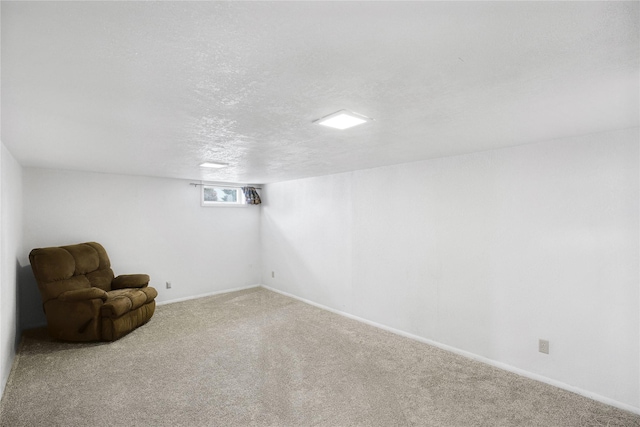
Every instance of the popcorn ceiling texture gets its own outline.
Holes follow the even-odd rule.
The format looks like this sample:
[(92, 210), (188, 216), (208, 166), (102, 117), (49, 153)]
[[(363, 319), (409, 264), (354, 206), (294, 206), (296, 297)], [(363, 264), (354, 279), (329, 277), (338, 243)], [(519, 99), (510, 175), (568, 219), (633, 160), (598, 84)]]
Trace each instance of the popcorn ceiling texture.
[[(3, 142), (24, 166), (237, 182), (274, 182), (471, 152), (570, 136), (638, 126), (639, 3), (635, 2), (60, 2), (2, 2), (2, 82)], [(344, 108), (375, 118), (375, 122), (343, 132), (312, 125), (313, 120)], [(230, 168), (205, 172), (196, 166), (204, 161), (229, 162)]]
[(160, 306), (151, 322), (114, 343), (74, 344), (52, 342), (41, 329), (25, 334), (0, 406), (0, 425), (9, 427), (41, 425), (62, 426), (381, 426), (605, 426), (614, 427), (640, 426), (640, 417), (557, 388), (506, 372), (320, 309), (261, 288), (253, 289)]

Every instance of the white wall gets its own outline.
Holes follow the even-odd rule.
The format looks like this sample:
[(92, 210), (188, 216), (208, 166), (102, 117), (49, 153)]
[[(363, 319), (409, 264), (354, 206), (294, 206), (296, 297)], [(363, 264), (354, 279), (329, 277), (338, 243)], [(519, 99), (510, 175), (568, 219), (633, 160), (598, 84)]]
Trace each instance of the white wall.
[(18, 289), (18, 279), (21, 268), (18, 259), (22, 249), (22, 168), (2, 143), (0, 158), (1, 162), (0, 171), (0, 195), (0, 233), (1, 237), (0, 254), (0, 276), (1, 280), (0, 293), (0, 395), (3, 390), (10, 372), (11, 366), (16, 350), (17, 309)]
[[(21, 261), (28, 265), (28, 253), (32, 248), (96, 241), (102, 244), (108, 252), (115, 274), (146, 273), (151, 276), (151, 284), (159, 291), (158, 302), (162, 302), (260, 284), (259, 207), (201, 207), (199, 202), (200, 190), (183, 180), (24, 168), (24, 249)], [(34, 279), (31, 273), (31, 303), (28, 309), (29, 316), (23, 320), (23, 327), (31, 327), (45, 323)], [(165, 281), (172, 281), (172, 289), (165, 289)]]
[[(639, 192), (639, 137), (637, 128), (486, 152), (268, 185), (265, 189), (262, 222), (263, 283), (278, 290), (404, 332), (424, 338), (569, 387), (618, 406), (640, 410)], [(550, 355), (538, 352), (538, 338), (550, 340)]]

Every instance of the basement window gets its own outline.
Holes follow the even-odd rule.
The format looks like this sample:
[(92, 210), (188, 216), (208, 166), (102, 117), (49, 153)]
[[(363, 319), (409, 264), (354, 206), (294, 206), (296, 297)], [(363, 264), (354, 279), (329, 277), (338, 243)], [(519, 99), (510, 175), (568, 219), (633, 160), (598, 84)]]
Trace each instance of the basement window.
[(244, 193), (240, 187), (236, 187), (213, 185), (202, 185), (201, 200), (201, 206), (245, 206)]

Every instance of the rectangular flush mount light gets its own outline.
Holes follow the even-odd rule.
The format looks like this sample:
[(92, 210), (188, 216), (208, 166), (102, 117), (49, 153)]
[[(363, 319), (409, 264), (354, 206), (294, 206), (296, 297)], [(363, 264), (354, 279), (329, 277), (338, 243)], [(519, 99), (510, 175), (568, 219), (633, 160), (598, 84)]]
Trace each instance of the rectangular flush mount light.
[(341, 110), (317, 120), (313, 123), (342, 130), (371, 121), (372, 119), (356, 113), (345, 110)]
[(216, 169), (223, 168), (228, 166), (227, 164), (211, 162), (205, 162), (199, 165), (202, 168), (212, 168)]

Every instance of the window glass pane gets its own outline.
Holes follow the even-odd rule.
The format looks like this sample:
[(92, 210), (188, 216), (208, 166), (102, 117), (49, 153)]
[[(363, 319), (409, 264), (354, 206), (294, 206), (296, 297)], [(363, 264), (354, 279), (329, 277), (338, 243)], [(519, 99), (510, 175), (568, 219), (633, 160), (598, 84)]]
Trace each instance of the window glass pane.
[(239, 189), (235, 188), (214, 187), (210, 186), (204, 186), (203, 191), (203, 202), (223, 203), (236, 204), (240, 203), (240, 198)]
[(215, 189), (210, 187), (205, 187), (204, 190), (204, 201), (208, 202), (213, 201), (217, 201), (217, 193)]
[(236, 203), (237, 201), (237, 190), (235, 189), (221, 189), (223, 194), (221, 199), (222, 201)]

